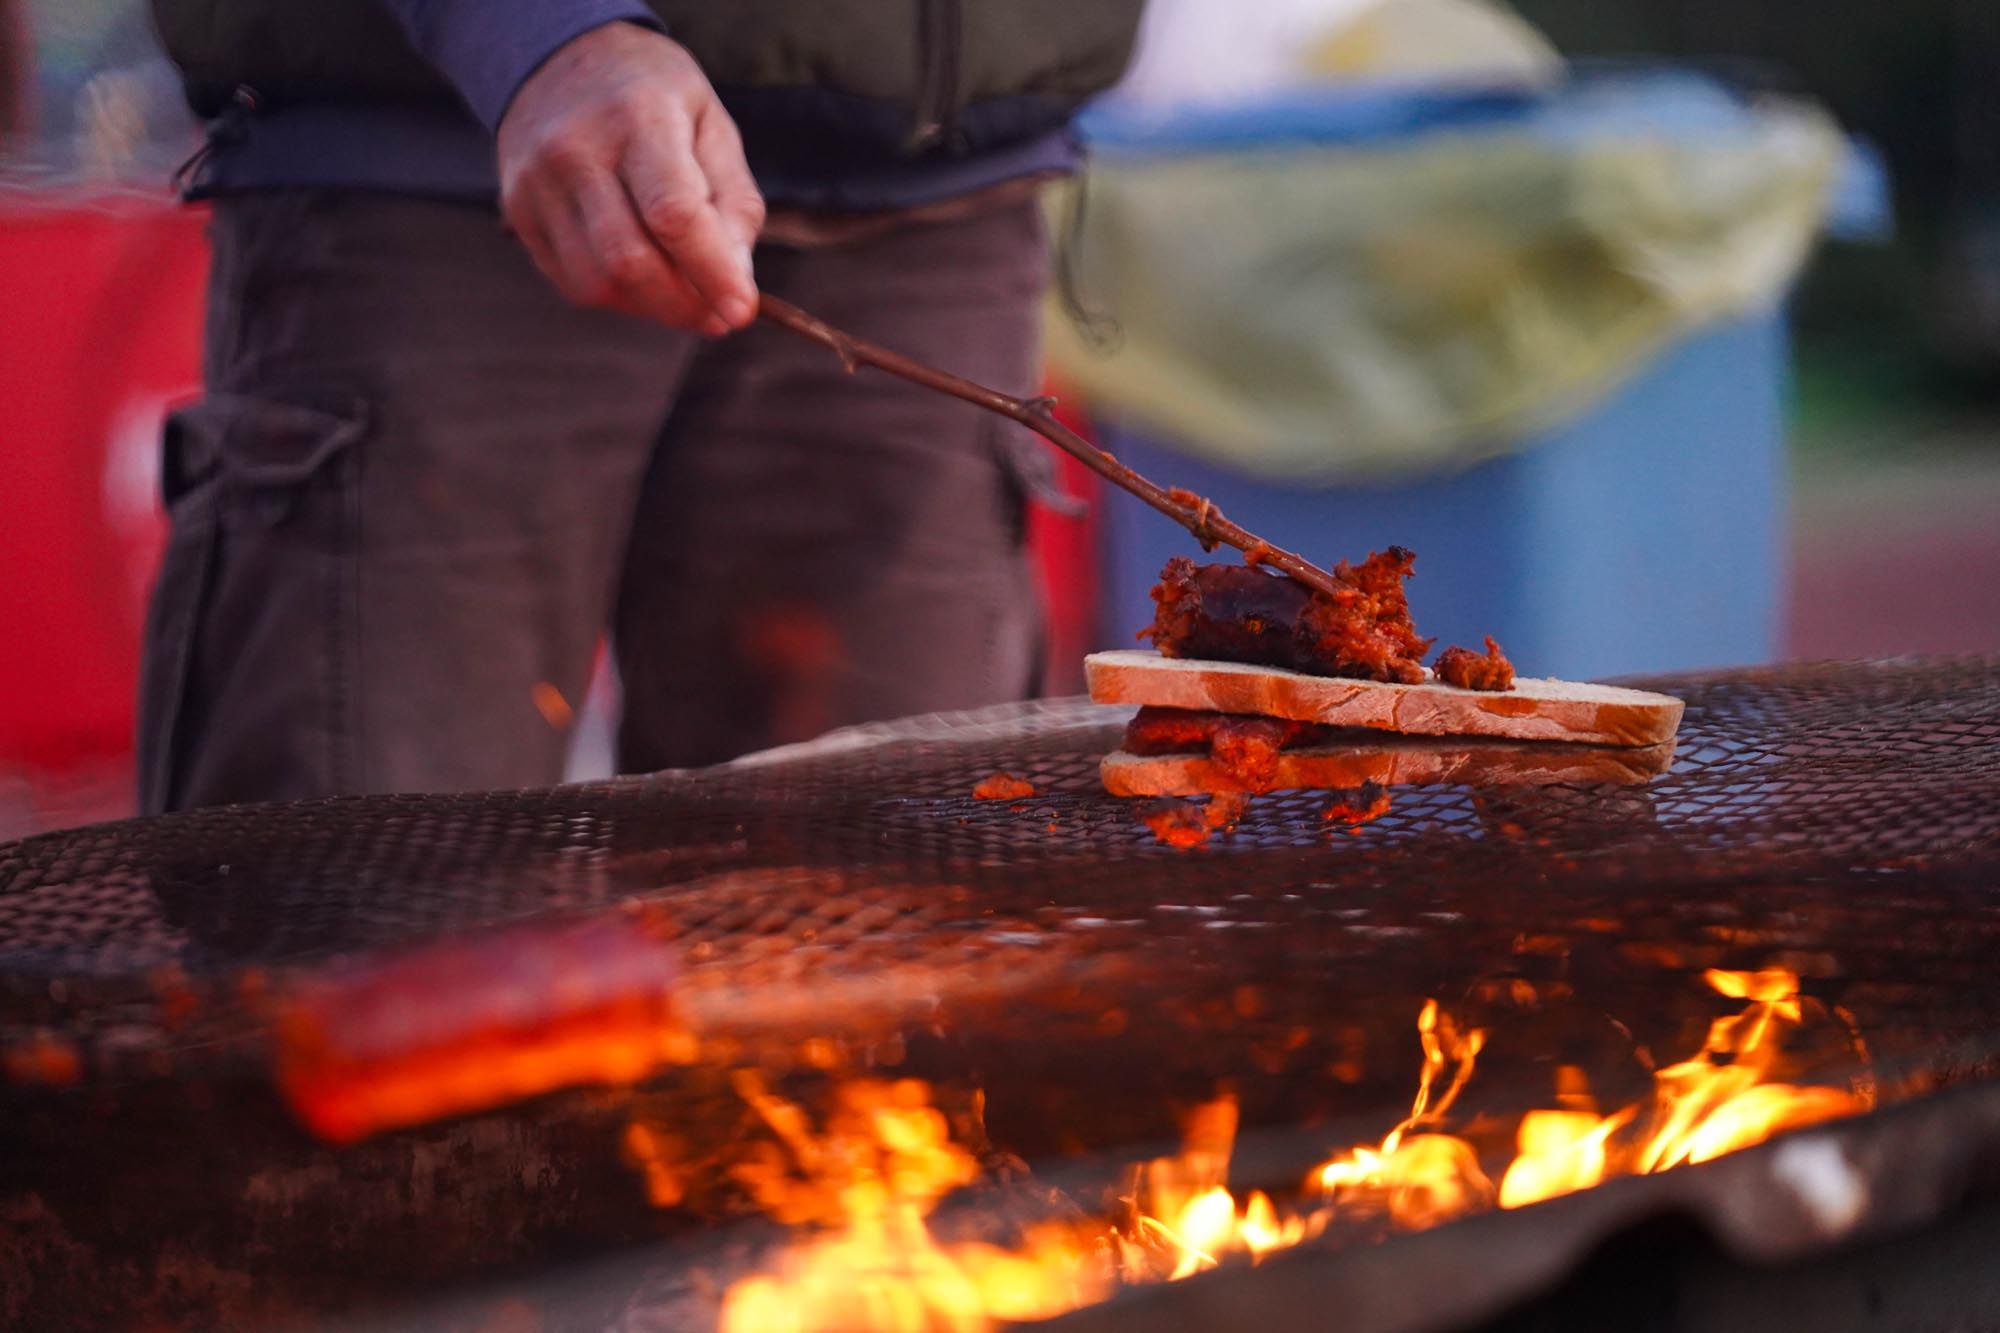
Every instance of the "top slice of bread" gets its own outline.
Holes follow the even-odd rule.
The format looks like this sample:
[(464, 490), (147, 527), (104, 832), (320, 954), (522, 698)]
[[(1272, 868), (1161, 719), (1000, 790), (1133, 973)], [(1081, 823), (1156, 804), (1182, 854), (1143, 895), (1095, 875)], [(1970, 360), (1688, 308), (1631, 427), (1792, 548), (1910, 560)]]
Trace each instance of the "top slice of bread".
[(1655, 745), (1674, 737), (1685, 705), (1666, 695), (1607, 685), (1522, 677), (1506, 692), (1472, 691), (1430, 680), (1420, 685), (1389, 684), (1351, 678), (1315, 676), (1282, 669), (1224, 662), (1165, 657), (1154, 651), (1123, 650), (1090, 654), (1085, 660), (1089, 694), (1095, 702), (1242, 713), (1419, 735), (1486, 736), (1627, 746)]

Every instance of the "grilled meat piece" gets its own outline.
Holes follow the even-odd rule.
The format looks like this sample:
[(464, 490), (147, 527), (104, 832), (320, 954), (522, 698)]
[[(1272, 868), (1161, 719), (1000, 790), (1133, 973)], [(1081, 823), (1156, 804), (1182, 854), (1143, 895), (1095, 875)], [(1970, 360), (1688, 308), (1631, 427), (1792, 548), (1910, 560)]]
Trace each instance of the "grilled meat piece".
[(1232, 830), (1247, 811), (1252, 797), (1247, 793), (1231, 792), (1212, 795), (1203, 806), (1193, 802), (1172, 800), (1152, 803), (1141, 810), (1139, 817), (1161, 843), (1184, 851), (1206, 844), (1213, 832)]
[(1280, 667), (1306, 673), (1415, 684), (1425, 679), (1420, 662), (1432, 642), (1417, 635), (1410, 617), (1402, 580), (1410, 574), (1414, 555), (1403, 547), (1374, 553), (1359, 567), (1343, 562), (1333, 570), (1340, 589), (1333, 595), (1312, 591), (1284, 576), (1248, 566), (1196, 564), (1182, 556), (1170, 559), (1152, 593), (1156, 606), (1154, 624), (1143, 632), (1165, 656), (1226, 661)]
[(1259, 718), (1231, 718), (1218, 727), (1210, 743), (1210, 753), (1219, 770), (1236, 786), (1251, 791), (1267, 790), (1276, 776), (1278, 755), (1286, 734), (1286, 727), (1275, 719)]
[(1515, 669), (1491, 635), (1483, 637), (1487, 652), (1482, 654), (1454, 645), (1445, 649), (1436, 660), (1434, 670), (1438, 680), (1462, 688), (1486, 691), (1506, 691), (1514, 685)]
[(1226, 713), (1155, 706), (1142, 707), (1127, 726), (1122, 748), (1131, 754), (1154, 755), (1211, 751), (1221, 735), (1238, 737), (1253, 733), (1268, 737), (1276, 749), (1297, 748), (1317, 744), (1334, 736), (1340, 729), (1315, 723), (1265, 717), (1260, 715)]
[(1357, 789), (1336, 794), (1332, 801), (1322, 810), (1322, 818), (1330, 822), (1344, 825), (1350, 831), (1385, 814), (1391, 807), (1390, 793), (1376, 782), (1368, 781)]
[(1128, 726), (1122, 746), (1126, 752), (1139, 755), (1206, 753), (1235, 787), (1247, 791), (1266, 791), (1274, 780), (1279, 752), (1319, 744), (1336, 735), (1340, 729), (1319, 724), (1253, 715), (1149, 706), (1140, 709)]

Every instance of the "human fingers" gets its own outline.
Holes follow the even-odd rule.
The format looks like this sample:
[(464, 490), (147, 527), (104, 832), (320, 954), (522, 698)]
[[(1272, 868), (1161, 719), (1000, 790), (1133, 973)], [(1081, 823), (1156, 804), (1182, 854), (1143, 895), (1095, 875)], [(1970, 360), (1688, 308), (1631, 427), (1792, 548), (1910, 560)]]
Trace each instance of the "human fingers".
[(598, 176), (572, 187), (571, 201), (585, 253), (579, 259), (589, 274), (591, 292), (585, 302), (650, 318), (678, 327), (717, 336), (730, 329), (707, 299), (690, 284), (650, 236), (621, 185), (608, 176)]
[(693, 126), (683, 114), (656, 133), (638, 133), (628, 142), (620, 174), (637, 216), (674, 268), (730, 328), (741, 327), (755, 316), (756, 292), (749, 262), (749, 239), (742, 234), (740, 221), (726, 221), (712, 196), (709, 180), (695, 151)]

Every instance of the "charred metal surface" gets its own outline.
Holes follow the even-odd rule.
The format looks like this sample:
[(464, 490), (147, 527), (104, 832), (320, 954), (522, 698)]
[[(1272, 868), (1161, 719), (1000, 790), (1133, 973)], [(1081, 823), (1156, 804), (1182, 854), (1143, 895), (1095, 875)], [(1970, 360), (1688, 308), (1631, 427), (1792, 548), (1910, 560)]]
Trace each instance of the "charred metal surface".
[[(1274, 793), (1201, 850), (1173, 851), (1097, 785), (1097, 757), (1115, 745), (1125, 714), (1068, 701), (894, 724), (718, 770), (543, 791), (233, 808), (59, 833), (0, 848), (0, 1325), (88, 1309), (91, 1323), (252, 1323), (365, 1308), (695, 1234), (703, 1217), (650, 1208), (617, 1149), (634, 1110), (726, 1135), (706, 1070), (668, 1070), (635, 1094), (579, 1091), (334, 1152), (296, 1130), (270, 1088), (270, 996), (335, 958), (407, 949), (506, 922), (604, 912), (641, 898), (671, 919), (683, 1012), (736, 1055), (783, 1071), (806, 1037), (826, 1038), (850, 1064), (985, 1090), (991, 1139), (1046, 1171), (1079, 1153), (1114, 1158), (1173, 1140), (1176, 1110), (1227, 1080), (1242, 1101), (1246, 1151), (1265, 1132), (1312, 1152), (1381, 1134), (1406, 1105), (1417, 1061), (1410, 1021), (1427, 995), (1493, 1032), (1467, 1112), (1543, 1086), (1552, 1060), (1581, 1066), (1607, 1100), (1644, 1090), (1647, 1056), (1693, 1050), (1720, 1003), (1699, 982), (1703, 968), (1792, 967), (1820, 1013), (1825, 1068), (1881, 1067), (1885, 1102), (1990, 1076), (2000, 1027), (2000, 662), (1909, 663), (1744, 672), (1643, 682), (1689, 701), (1674, 771), (1643, 788), (1402, 788), (1370, 823), (1328, 822), (1325, 793)], [(1585, 1220), (1562, 1265), (1639, 1214), (1596, 1212), (1738, 1163), (1690, 1170), (1557, 1203)], [(1480, 1218), (1364, 1252), (1387, 1256), (1465, 1236), (1536, 1234), (1526, 1214)], [(975, 800), (972, 788), (996, 770), (1028, 780), (1037, 794), (1017, 802)], [(1369, 1260), (1303, 1254), (1304, 1270)], [(1971, 1142), (1973, 1122), (1940, 1121), (1940, 1131)], [(1479, 1317), (1526, 1290), (1492, 1291)], [(1478, 1247), (1437, 1250), (1462, 1268)]]

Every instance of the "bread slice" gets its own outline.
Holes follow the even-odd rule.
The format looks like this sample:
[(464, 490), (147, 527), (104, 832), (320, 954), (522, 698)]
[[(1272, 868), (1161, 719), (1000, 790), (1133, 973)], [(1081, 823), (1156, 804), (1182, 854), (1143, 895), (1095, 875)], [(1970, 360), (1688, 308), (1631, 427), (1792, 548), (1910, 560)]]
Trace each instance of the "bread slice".
[(1132, 704), (1251, 714), (1417, 735), (1472, 736), (1638, 747), (1657, 745), (1673, 738), (1684, 710), (1683, 702), (1669, 696), (1614, 686), (1522, 677), (1506, 692), (1471, 691), (1431, 680), (1419, 685), (1388, 684), (1350, 678), (1314, 676), (1282, 669), (1204, 660), (1169, 658), (1152, 651), (1123, 650), (1091, 654), (1085, 658), (1089, 695), (1097, 703)]
[[(1272, 778), (1260, 790), (1357, 787), (1369, 781), (1384, 786), (1454, 783), (1487, 786), (1529, 786), (1568, 782), (1636, 785), (1668, 770), (1675, 749), (1672, 742), (1638, 747), (1381, 735), (1342, 744), (1279, 752)], [(1107, 755), (1099, 764), (1102, 781), (1109, 794), (1122, 797), (1190, 796), (1242, 789), (1240, 783), (1205, 753), (1136, 755), (1120, 750)]]

